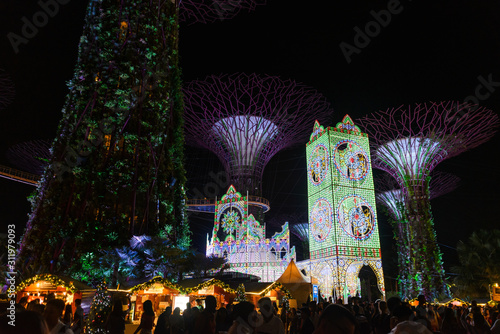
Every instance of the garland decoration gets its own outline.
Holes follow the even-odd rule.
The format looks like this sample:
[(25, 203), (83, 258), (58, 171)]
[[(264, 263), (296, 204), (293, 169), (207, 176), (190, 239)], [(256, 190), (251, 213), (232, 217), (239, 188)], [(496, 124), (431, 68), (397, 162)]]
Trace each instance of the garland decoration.
[(262, 297), (266, 295), (269, 291), (277, 289), (281, 290), (281, 291), (285, 296), (287, 299), (291, 299), (293, 298), (290, 292), (282, 283), (278, 282), (274, 282), (263, 291), (260, 295)]
[(181, 293), (183, 293), (183, 288), (177, 284), (170, 281), (160, 276), (156, 276), (147, 282), (137, 285), (130, 289), (131, 294), (141, 290), (146, 290), (152, 287), (156, 284), (161, 284), (166, 288), (176, 290), (180, 292)]
[(157, 276), (147, 282), (137, 285), (130, 289), (131, 294), (141, 290), (146, 290), (150, 288), (156, 284), (162, 284), (166, 288), (176, 290), (181, 294), (188, 294), (204, 289), (206, 289), (214, 285), (220, 287), (225, 291), (234, 294), (238, 293), (227, 284), (217, 279), (211, 279), (198, 285), (194, 287), (189, 288), (185, 288), (164, 278), (160, 276)]
[(39, 281), (46, 281), (56, 286), (62, 286), (71, 293), (73, 294), (77, 292), (76, 288), (72, 282), (67, 283), (58, 277), (54, 275), (48, 274), (40, 274), (32, 277), (23, 281), (16, 287), (16, 291), (18, 291), (22, 290), (31, 285)]

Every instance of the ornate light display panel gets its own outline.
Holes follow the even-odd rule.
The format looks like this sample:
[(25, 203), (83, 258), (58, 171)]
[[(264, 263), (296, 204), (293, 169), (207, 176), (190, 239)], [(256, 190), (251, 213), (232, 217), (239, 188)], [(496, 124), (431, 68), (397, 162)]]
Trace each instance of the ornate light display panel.
[(207, 237), (207, 244), (206, 255), (226, 258), (231, 271), (259, 276), (262, 282), (273, 282), (279, 278), (285, 270), (290, 260), (295, 258), (295, 247), (290, 248), (290, 237), (288, 223), (283, 224), (281, 231), (274, 234), (272, 238), (266, 239), (265, 227), (260, 224), (252, 214), (248, 214), (248, 198), (242, 195), (231, 185), (225, 195), (216, 203), (214, 219), (214, 225), (211, 238)]
[[(319, 281), (320, 292), (325, 296), (335, 295), (335, 297), (346, 298), (360, 293), (358, 274), (363, 265), (369, 266), (375, 273), (381, 293), (385, 295), (382, 267), (375, 198), (368, 137), (355, 125), (347, 114), (335, 128), (325, 128), (316, 122), (309, 142), (306, 147), (308, 175), (308, 189), (310, 262), (299, 265)], [(332, 275), (324, 275), (326, 269), (331, 270)]]

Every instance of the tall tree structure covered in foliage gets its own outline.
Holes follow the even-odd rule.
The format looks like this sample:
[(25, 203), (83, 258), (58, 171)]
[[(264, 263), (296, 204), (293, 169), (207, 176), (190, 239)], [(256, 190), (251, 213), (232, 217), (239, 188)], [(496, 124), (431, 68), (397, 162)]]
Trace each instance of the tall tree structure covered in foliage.
[(430, 204), (430, 194), (429, 190), (430, 174), (440, 162), (482, 144), (493, 136), (499, 123), (498, 117), (490, 110), (456, 102), (433, 102), (425, 104), (418, 104), (414, 106), (391, 108), (385, 111), (376, 112), (359, 120), (372, 139), (372, 162), (374, 166), (387, 172), (396, 179), (406, 198), (404, 210), (408, 224), (411, 267), (408, 279), (410, 295), (424, 294), (428, 300), (432, 300), (440, 294), (448, 292), (444, 280), (444, 273), (441, 253), (437, 244)]
[(183, 107), (178, 56), (178, 5), (170, 1), (146, 1), (120, 2), (108, 0), (91, 0), (88, 7), (74, 77), (69, 83), (69, 90), (57, 134), (51, 148), (51, 158), (33, 199), (32, 210), (21, 245), (19, 269), (68, 273), (81, 268), (84, 261), (92, 261), (97, 249), (109, 249), (126, 246), (133, 235), (148, 235), (162, 238), (175, 247), (187, 248), (191, 242), (185, 214), (185, 173), (183, 165)]
[[(403, 299), (410, 299), (411, 297), (408, 279), (412, 263), (410, 260), (409, 234), (408, 225), (405, 214), (405, 210), (406, 198), (403, 190), (399, 188), (398, 182), (386, 173), (383, 177), (375, 178), (375, 184), (378, 191), (376, 195), (377, 203), (385, 206), (390, 217), (396, 243), (396, 248), (398, 259), (398, 266), (399, 274), (398, 278), (399, 284), (399, 290)], [(457, 188), (460, 178), (452, 174), (434, 171), (431, 176), (430, 185), (429, 189), (430, 193), (429, 200), (443, 195)]]

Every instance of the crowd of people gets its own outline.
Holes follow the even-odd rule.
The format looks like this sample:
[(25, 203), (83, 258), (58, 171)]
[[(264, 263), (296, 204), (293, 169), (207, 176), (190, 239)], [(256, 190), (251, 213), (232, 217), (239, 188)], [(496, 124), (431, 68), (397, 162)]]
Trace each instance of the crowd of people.
[[(204, 308), (199, 300), (195, 307), (188, 303), (183, 311), (178, 307), (167, 307), (157, 318), (150, 300), (143, 302), (143, 313), (134, 334), (325, 334), (383, 334), (410, 333), (429, 334), (433, 333), (452, 334), (475, 334), (500, 333), (500, 319), (498, 307), (479, 307), (474, 301), (470, 306), (436, 305), (428, 304), (423, 296), (419, 296), (417, 306), (413, 307), (396, 297), (391, 297), (386, 301), (378, 300), (374, 303), (362, 302), (357, 298), (352, 298), (345, 304), (340, 300), (335, 303), (321, 302), (323, 303), (309, 302), (298, 309), (279, 307), (267, 297), (259, 299), (257, 307), (249, 301), (218, 307), (215, 296), (206, 296)], [(83, 333), (84, 318), (80, 300), (75, 300), (76, 310), (73, 314), (71, 305), (67, 305), (60, 299), (49, 299), (45, 305), (33, 301), (29, 303), (23, 297), (16, 307), (16, 327), (7, 325), (7, 315), (1, 316), (0, 332), (10, 334), (24, 333), (35, 334), (78, 334)], [(121, 300), (116, 302), (103, 325), (109, 334), (125, 334), (125, 314)]]
[[(8, 318), (6, 314), (2, 315), (0, 321), (0, 333), (13, 334), (78, 334), (83, 333), (84, 319), (84, 312), (81, 306), (81, 299), (76, 299), (75, 302), (76, 309), (74, 313), (71, 304), (67, 304), (61, 299), (56, 299), (54, 295), (50, 294), (47, 298), (46, 303), (42, 304), (39, 299), (35, 299), (29, 302), (27, 297), (22, 297), (16, 305), (15, 314), (15, 319)], [(8, 324), (14, 319), (15, 326)]]

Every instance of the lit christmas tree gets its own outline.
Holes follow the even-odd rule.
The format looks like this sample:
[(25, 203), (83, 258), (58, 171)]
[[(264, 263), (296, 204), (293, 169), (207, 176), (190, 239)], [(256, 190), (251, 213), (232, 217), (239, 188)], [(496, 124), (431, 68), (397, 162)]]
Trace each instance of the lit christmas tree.
[(105, 326), (108, 315), (111, 311), (111, 296), (107, 290), (105, 283), (101, 283), (97, 288), (97, 290), (92, 302), (88, 320), (86, 328), (86, 333), (109, 333), (105, 328)]
[(247, 299), (245, 293), (245, 289), (244, 284), (240, 284), (237, 289), (236, 291), (236, 295), (235, 300), (237, 302), (247, 301)]

